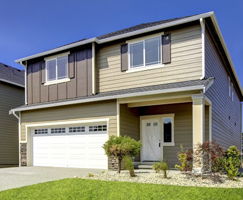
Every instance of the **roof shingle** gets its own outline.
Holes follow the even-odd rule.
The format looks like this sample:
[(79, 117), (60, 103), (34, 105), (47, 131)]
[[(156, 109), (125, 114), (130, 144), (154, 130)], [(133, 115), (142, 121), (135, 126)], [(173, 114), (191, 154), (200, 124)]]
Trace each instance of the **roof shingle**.
[(12, 82), (17, 84), (20, 85), (24, 86), (24, 70), (20, 70), (12, 67), (8, 65), (1, 63), (0, 64), (0, 79), (5, 80), (9, 82)]

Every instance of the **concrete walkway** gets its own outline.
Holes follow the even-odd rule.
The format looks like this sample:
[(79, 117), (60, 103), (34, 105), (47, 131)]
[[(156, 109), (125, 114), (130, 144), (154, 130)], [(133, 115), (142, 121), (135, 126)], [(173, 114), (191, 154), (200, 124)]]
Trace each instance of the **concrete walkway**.
[(75, 176), (80, 177), (88, 174), (89, 173), (99, 173), (107, 170), (97, 169), (87, 169), (71, 168), (67, 168), (45, 167), (14, 167), (12, 168), (1, 168), (0, 171), (0, 191), (15, 188), (31, 185), (45, 182), (63, 179), (68, 178), (72, 178)]

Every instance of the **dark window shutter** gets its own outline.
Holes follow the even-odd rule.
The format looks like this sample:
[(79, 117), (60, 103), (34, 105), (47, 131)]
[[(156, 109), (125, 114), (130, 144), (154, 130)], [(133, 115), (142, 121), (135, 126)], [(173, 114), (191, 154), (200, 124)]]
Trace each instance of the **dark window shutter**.
[(69, 69), (69, 78), (74, 78), (75, 76), (75, 54), (73, 53), (72, 52), (69, 56), (68, 62), (70, 63), (68, 63)]
[(164, 34), (166, 35), (162, 35), (162, 62), (163, 64), (170, 63), (171, 61), (171, 34)]
[(127, 71), (128, 69), (128, 44), (125, 44), (121, 45), (121, 71), (124, 72), (122, 71)]
[(45, 74), (46, 76), (45, 65), (45, 61), (41, 62), (41, 71), (42, 69), (41, 83), (44, 84), (46, 79), (46, 78)]

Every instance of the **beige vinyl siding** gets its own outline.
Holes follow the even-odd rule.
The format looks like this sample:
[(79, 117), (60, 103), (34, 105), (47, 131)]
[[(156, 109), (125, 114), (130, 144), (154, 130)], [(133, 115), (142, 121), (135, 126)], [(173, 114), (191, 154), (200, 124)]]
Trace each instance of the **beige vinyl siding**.
[(167, 146), (163, 147), (163, 158), (167, 161), (170, 166), (170, 167), (174, 167), (175, 164), (178, 164), (178, 158), (177, 153), (180, 152), (180, 144), (182, 144), (184, 148), (184, 150), (187, 150), (192, 148), (192, 104), (190, 103), (184, 103), (180, 104), (176, 104), (152, 106), (142, 108), (140, 112), (143, 115), (149, 115), (166, 114), (170, 114), (174, 113), (175, 114), (174, 121), (174, 138), (175, 146)]
[(129, 108), (128, 109), (127, 104), (121, 104), (120, 107), (120, 135), (124, 136), (125, 135), (129, 136), (134, 139), (137, 140), (141, 139), (140, 138), (139, 129), (140, 129), (139, 125), (140, 127), (139, 117), (137, 108)]
[(91, 120), (98, 119), (109, 118), (109, 135), (117, 135), (117, 114), (116, 103), (115, 99), (110, 101), (102, 101), (93, 103), (79, 104), (72, 105), (68, 106), (63, 106), (44, 109), (40, 109), (36, 110), (22, 112), (21, 119), (22, 120), (21, 127), (21, 141), (26, 141), (26, 125), (35, 124), (40, 124), (54, 122), (62, 122), (84, 120)]
[(227, 148), (232, 145), (236, 145), (239, 150), (241, 146), (241, 104), (239, 98), (234, 90), (234, 103), (231, 99), (228, 94), (229, 93), (228, 84), (228, 76), (226, 70), (218, 53), (207, 31), (206, 33), (205, 43), (206, 51), (206, 70), (205, 68), (206, 77), (215, 77), (214, 83), (209, 89), (206, 94), (212, 102), (212, 139), (216, 141), (225, 148)]
[(17, 118), (13, 115), (9, 115), (9, 110), (13, 108), (15, 108), (24, 104), (24, 88), (18, 87), (7, 83), (1, 82), (0, 83), (0, 96), (1, 94), (0, 101), (0, 128), (1, 126), (0, 133), (0, 164), (17, 164), (19, 163), (18, 158), (18, 122)]
[(103, 92), (122, 89), (168, 83), (192, 80), (199, 79), (202, 75), (202, 60), (201, 29), (199, 25), (195, 25), (190, 27), (189, 27), (171, 31), (171, 64), (166, 64), (160, 68), (147, 70), (136, 72), (129, 73), (121, 72), (121, 66), (120, 45), (125, 43), (124, 42), (120, 43), (112, 44), (108, 46), (101, 47), (97, 52), (97, 59), (96, 57), (97, 65), (97, 78), (96, 78), (98, 90), (99, 92)]
[[(129, 108), (128, 109), (127, 104), (121, 104), (120, 107), (120, 135), (124, 136), (126, 135), (138, 141), (139, 139), (140, 141), (140, 118), (138, 114), (138, 109), (136, 108)], [(138, 154), (135, 158), (134, 162), (135, 161), (140, 161), (140, 155)]]

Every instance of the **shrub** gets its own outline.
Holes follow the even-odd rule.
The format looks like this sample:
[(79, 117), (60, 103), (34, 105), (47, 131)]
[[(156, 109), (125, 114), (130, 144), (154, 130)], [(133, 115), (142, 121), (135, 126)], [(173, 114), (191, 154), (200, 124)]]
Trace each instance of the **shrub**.
[(88, 177), (94, 177), (94, 176), (91, 172), (90, 174), (89, 172)]
[(239, 174), (238, 169), (239, 171), (241, 161), (240, 160), (240, 154), (238, 150), (235, 146), (230, 146), (228, 150), (226, 151), (225, 158), (225, 163), (224, 167), (227, 173), (228, 178), (232, 180), (236, 180), (235, 179)]
[(182, 165), (175, 165), (175, 168), (179, 169), (180, 171), (184, 171), (184, 172), (193, 170), (192, 169), (193, 154), (193, 150), (191, 149), (190, 149), (185, 152), (184, 151), (183, 145), (181, 143), (180, 147), (182, 152), (178, 153), (178, 158), (181, 164)]
[(234, 180), (235, 180), (235, 178), (239, 175), (238, 170), (240, 169), (234, 166), (232, 157), (228, 157), (230, 158), (226, 158), (226, 162), (225, 169), (227, 171), (227, 175), (229, 179)]
[(132, 158), (130, 156), (126, 156), (124, 159), (125, 161), (125, 169), (129, 170), (130, 176), (131, 177), (135, 177), (134, 168), (132, 161)]
[(193, 158), (196, 160), (194, 161), (199, 163), (199, 165), (203, 165), (202, 169), (202, 173), (205, 171), (211, 172), (211, 175), (215, 175), (215, 173), (222, 172), (223, 170), (223, 162), (224, 156), (225, 154), (223, 149), (216, 141), (210, 142), (207, 141), (202, 144), (198, 144), (195, 154), (196, 156)]
[(227, 149), (225, 157), (227, 158), (227, 159), (231, 157), (232, 159), (232, 161), (231, 161), (234, 167), (239, 168), (240, 168), (241, 161), (240, 158), (240, 153), (238, 149), (234, 146), (230, 146), (228, 150)]
[(118, 173), (120, 173), (121, 169), (121, 163), (123, 158), (128, 155), (131, 157), (135, 157), (139, 152), (142, 145), (141, 141), (137, 141), (127, 136), (121, 136), (117, 137), (115, 136), (111, 136), (107, 142), (103, 145), (105, 152), (108, 156), (110, 156), (112, 155), (116, 157), (118, 162)]
[(153, 168), (157, 174), (158, 173), (161, 171), (163, 171), (164, 177), (165, 178), (167, 178), (167, 175), (168, 165), (166, 161), (159, 161), (161, 162), (157, 162), (153, 164)]

